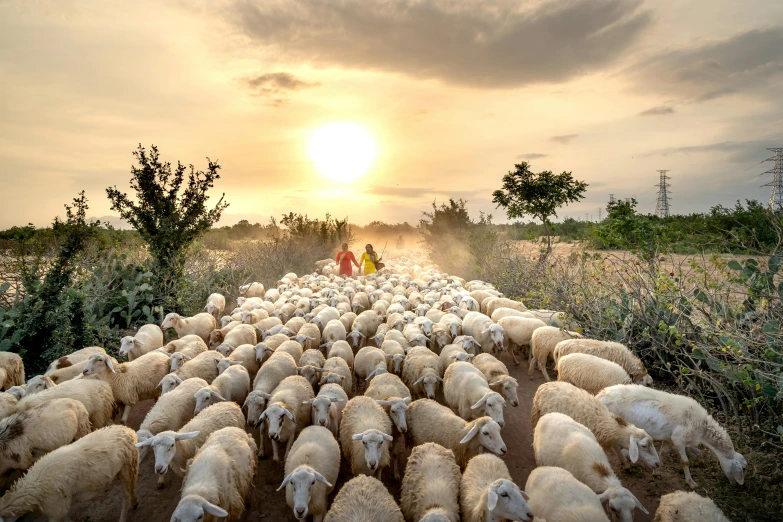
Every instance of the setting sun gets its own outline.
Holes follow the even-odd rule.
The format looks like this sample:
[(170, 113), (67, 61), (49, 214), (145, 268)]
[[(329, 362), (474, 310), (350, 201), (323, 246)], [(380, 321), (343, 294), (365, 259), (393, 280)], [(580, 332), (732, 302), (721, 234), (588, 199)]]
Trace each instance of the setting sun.
[(359, 124), (347, 122), (339, 122), (325, 125), (313, 132), (309, 144), (309, 154), (317, 169), (321, 174), (330, 179), (342, 182), (352, 182), (367, 172), (376, 156), (376, 149), (374, 141), (368, 131)]

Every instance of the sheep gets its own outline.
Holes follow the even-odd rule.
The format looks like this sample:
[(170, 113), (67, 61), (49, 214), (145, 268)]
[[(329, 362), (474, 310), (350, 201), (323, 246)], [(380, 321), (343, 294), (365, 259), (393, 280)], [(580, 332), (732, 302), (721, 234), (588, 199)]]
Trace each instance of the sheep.
[[(205, 380), (198, 378), (191, 378), (177, 383), (176, 387), (170, 390), (163, 390), (160, 397), (148, 412), (141, 424), (137, 434), (138, 441), (142, 442), (163, 431), (174, 431), (178, 430), (193, 418), (196, 404), (195, 393), (207, 384)], [(144, 459), (149, 450), (149, 446), (142, 446), (140, 452), (140, 461)], [(179, 379), (176, 375), (168, 374), (161, 382), (161, 388), (167, 379), (174, 378)]]
[(432, 349), (436, 354), (440, 354), (442, 348), (452, 343), (453, 336), (447, 326), (439, 324), (433, 324), (430, 336)]
[(640, 359), (622, 344), (618, 343), (588, 339), (572, 339), (562, 341), (555, 346), (554, 357), (555, 361), (565, 355), (573, 353), (585, 353), (609, 360), (621, 366), (631, 377), (635, 384), (652, 385), (652, 379)]
[(103, 347), (92, 346), (94, 347), (87, 347), (73, 352), (67, 355), (61, 357), (51, 363), (48, 367), (44, 375), (49, 375), (56, 370), (66, 368), (76, 363), (87, 360), (93, 353), (106, 353)]
[(392, 431), (390, 419), (381, 406), (372, 398), (364, 396), (358, 396), (348, 401), (343, 411), (343, 416), (339, 431), (341, 445), (343, 453), (350, 464), (354, 475), (361, 474), (372, 475), (380, 479), (384, 467), (388, 466), (390, 459), (389, 444), (393, 439), (391, 435)]
[(366, 380), (377, 371), (379, 373), (386, 372), (387, 364), (386, 354), (381, 349), (374, 347), (367, 346), (362, 348), (356, 353), (353, 370), (357, 379)]
[(310, 416), (309, 407), (305, 402), (315, 397), (312, 387), (307, 380), (300, 376), (291, 376), (286, 378), (277, 386), (269, 399), (269, 403), (266, 409), (259, 417), (259, 421), (266, 419), (268, 427), (268, 436), (272, 441), (274, 461), (279, 461), (278, 442), (286, 442), (284, 457), (288, 454), (293, 443), (297, 432), (301, 432), (309, 423)]
[(315, 324), (307, 323), (302, 326), (298, 331), (295, 340), (301, 344), (305, 350), (310, 349), (318, 349), (321, 343), (321, 334), (320, 330)]
[(500, 426), (488, 416), (468, 422), (454, 414), (449, 408), (429, 399), (421, 399), (410, 403), (407, 418), (409, 436), (415, 446), (428, 442), (435, 442), (453, 451), (458, 465), (463, 469), (470, 459), (485, 450), (503, 457), (507, 453), (507, 448), (500, 435)]
[(354, 367), (354, 353), (346, 341), (337, 341), (328, 347), (327, 355), (327, 359), (338, 357), (343, 358), (351, 369)]
[[(18, 400), (22, 398), (26, 395), (27, 391), (27, 385), (22, 385), (18, 386), (14, 386), (6, 390), (5, 392), (13, 396)], [(29, 380), (28, 383), (29, 385)]]
[(50, 521), (66, 520), (74, 499), (80, 500), (93, 497), (107, 489), (115, 477), (119, 478), (122, 485), (122, 500), (119, 522), (127, 522), (128, 510), (138, 504), (135, 489), (138, 472), (138, 452), (134, 445), (136, 438), (135, 431), (123, 426), (109, 426), (82, 437), (78, 441), (59, 448), (44, 456), (31, 467), (0, 500), (0, 520), (15, 520), (26, 513), (36, 512), (49, 517)]
[[(212, 336), (216, 339), (222, 337), (220, 343), (216, 345), (210, 344), (210, 348), (220, 351), (220, 348), (226, 345), (235, 348), (241, 345), (248, 344), (255, 345), (257, 341), (256, 332), (255, 328), (251, 325), (247, 324), (238, 325), (222, 336)], [(219, 332), (221, 330), (216, 330), (212, 333)]]
[(475, 299), (469, 296), (466, 296), (461, 299), (459, 303), (459, 307), (470, 312), (480, 313), (480, 303)]
[(357, 316), (354, 312), (350, 311), (342, 314), (339, 318), (340, 322), (342, 323), (346, 330), (346, 331), (350, 331), (353, 324)]
[(178, 339), (172, 340), (161, 348), (161, 351), (171, 354), (176, 353), (186, 353), (192, 357), (208, 349), (207, 344), (198, 335), (190, 334)]
[(163, 331), (155, 324), (145, 324), (137, 330), (134, 336), (126, 336), (121, 339), (119, 351), (119, 356), (127, 356), (128, 360), (132, 361), (144, 354), (162, 347), (163, 345)]
[(110, 384), (115, 401), (124, 405), (121, 422), (126, 425), (132, 408), (137, 402), (157, 397), (157, 385), (169, 371), (169, 357), (162, 353), (152, 352), (140, 357), (131, 362), (125, 363), (115, 366), (106, 354), (93, 354), (82, 372), (86, 378), (102, 380)]
[(328, 496), (333, 489), (337, 479), (340, 465), (340, 449), (334, 435), (323, 426), (309, 426), (303, 430), (292, 447), (285, 463), (285, 477), (277, 491), (285, 488), (286, 502), (293, 510), (295, 517), (299, 520), (304, 520), (308, 515), (312, 515), (314, 522), (321, 522), (328, 509)]
[(50, 400), (61, 398), (72, 398), (82, 403), (88, 411), (90, 423), (95, 430), (99, 429), (112, 423), (115, 403), (111, 385), (103, 381), (88, 379), (79, 379), (66, 382), (36, 394), (27, 395), (17, 404), (16, 412), (26, 411)]
[(572, 353), (559, 358), (557, 362), (558, 381), (567, 382), (587, 391), (594, 395), (607, 387), (617, 384), (631, 384), (631, 378), (621, 366), (608, 360), (588, 354), (578, 353)]
[(555, 412), (544, 415), (539, 421), (535, 429), (533, 446), (537, 466), (556, 466), (567, 470), (578, 480), (586, 485), (598, 495), (601, 503), (606, 503), (614, 517), (624, 522), (632, 522), (636, 507), (645, 514), (649, 514), (639, 500), (628, 490), (624, 488), (612, 469), (605, 453), (590, 430), (567, 415)]
[(91, 429), (88, 412), (82, 403), (73, 399), (62, 398), (52, 400), (24, 412), (14, 414), (0, 420), (0, 475), (5, 474), (10, 470), (27, 470), (42, 455), (74, 441), (90, 433)]
[(334, 499), (323, 522), (404, 522), (404, 518), (397, 504), (382, 482), (372, 477), (366, 476), (358, 476), (345, 483)]
[(207, 302), (204, 308), (205, 311), (213, 316), (217, 320), (223, 312), (226, 306), (226, 300), (224, 296), (218, 293), (211, 293), (207, 299)]
[(491, 317), (496, 310), (502, 308), (511, 309), (520, 312), (528, 312), (527, 307), (521, 302), (501, 297), (495, 297), (495, 298), (488, 300), (486, 304), (486, 309), (481, 311), (486, 315)]
[(491, 454), (483, 454), (472, 458), (468, 463), (459, 485), (460, 505), (464, 522), (492, 522), (498, 520), (511, 520), (528, 521), (533, 519), (533, 512), (527, 504), (528, 496), (512, 480), (506, 464), (496, 456)]
[(410, 389), (415, 397), (421, 397), (425, 396), (430, 399), (434, 398), (438, 384), (443, 382), (443, 369), (440, 361), (437, 355), (426, 347), (415, 347), (410, 349), (404, 361), (402, 374), (403, 380)]
[(171, 517), (172, 522), (194, 522), (199, 521), (210, 522), (220, 519), (238, 519), (244, 510), (246, 499), (251, 491), (252, 483), (257, 468), (256, 445), (251, 436), (238, 427), (226, 427), (211, 433), (189, 464), (186, 476), (183, 481), (181, 498)]
[(460, 471), (452, 451), (434, 443), (427, 443), (414, 447), (408, 460), (401, 488), (401, 509), (406, 519), (418, 521), (430, 521), (439, 520), (453, 522), (459, 522), (459, 511), (458, 494), (461, 477)]
[(476, 355), (478, 351), (477, 349), (482, 347), (480, 343), (473, 337), (469, 335), (460, 335), (453, 339), (453, 344), (462, 346), (465, 351), (474, 355)]
[[(250, 326), (255, 325), (262, 321), (270, 318), (270, 313), (262, 308), (255, 308), (250, 310), (244, 310), (240, 312), (241, 319), (241, 323)], [(276, 317), (281, 324), (283, 322), (280, 317)]]
[(298, 363), (297, 370), (299, 374), (306, 378), (311, 385), (311, 386), (315, 386), (322, 369), (325, 362), (325, 358), (319, 350), (310, 349), (304, 352)]
[(524, 347), (529, 349), (532, 335), (536, 329), (546, 326), (544, 322), (539, 319), (533, 318), (506, 316), (500, 319), (497, 324), (502, 328), (506, 339), (509, 345), (508, 350), (515, 364), (519, 364), (514, 351), (520, 351)]
[(265, 294), (265, 288), (263, 284), (259, 282), (251, 282), (253, 283), (246, 284), (239, 287), (239, 295), (249, 298), (256, 297), (263, 298)]
[(140, 448), (151, 445), (155, 456), (155, 471), (158, 476), (158, 488), (163, 487), (166, 474), (170, 467), (178, 477), (183, 475), (188, 460), (192, 458), (212, 433), (226, 427), (232, 427), (243, 428), (245, 420), (240, 408), (234, 402), (221, 402), (205, 409), (177, 431), (165, 430), (135, 445)]
[(453, 344), (445, 345), (438, 356), (440, 360), (445, 373), (449, 366), (455, 362), (460, 361), (465, 362), (469, 362), (475, 357), (471, 354), (468, 354), (461, 345)]
[(404, 435), (407, 431), (407, 415), (408, 405), (411, 401), (411, 395), (409, 390), (397, 375), (385, 373), (376, 376), (371, 381), (364, 395), (373, 399), (385, 409), (393, 424), (392, 466), (395, 479), (399, 479), (398, 457), (405, 452), (405, 440)]
[(597, 395), (597, 400), (614, 413), (627, 422), (633, 423), (646, 430), (654, 440), (663, 440), (661, 455), (672, 446), (679, 453), (687, 484), (694, 489), (697, 485), (690, 475), (686, 448), (697, 448), (702, 444), (715, 453), (726, 476), (732, 484), (743, 484), (747, 463), (745, 458), (734, 450), (733, 444), (728, 434), (709, 414), (703, 407), (690, 397), (665, 392), (638, 385), (616, 385), (605, 389)]
[[(248, 411), (247, 424), (253, 428), (257, 425), (260, 414), (266, 407), (266, 401), (274, 390), (286, 377), (297, 375), (296, 364), (293, 358), (290, 354), (283, 352), (279, 352), (272, 355), (260, 369), (255, 378), (253, 385), (253, 390), (246, 399), (244, 405)], [(263, 445), (259, 444), (259, 450), (263, 451)]]
[(391, 340), (381, 342), (380, 349), (386, 354), (387, 364), (387, 371), (392, 372), (400, 376), (402, 372), (402, 366), (406, 355), (405, 351), (399, 343)]
[(573, 477), (569, 471), (558, 467), (542, 466), (534, 469), (528, 477), (525, 487), (529, 499), (529, 504), (536, 516), (536, 520), (551, 522), (609, 522), (600, 501), (596, 495), (590, 488)]
[(547, 310), (528, 310), (533, 316), (543, 321), (550, 326), (555, 326), (559, 328), (564, 328), (566, 321), (566, 314), (557, 311)]
[(194, 395), (196, 400), (196, 404), (194, 410), (195, 415), (207, 407), (217, 402), (224, 401), (232, 401), (239, 404), (243, 404), (249, 392), (250, 386), (250, 378), (246, 369), (240, 365), (233, 365), (215, 379), (212, 383), (199, 389)]
[(326, 343), (331, 342), (335, 342), (339, 340), (346, 340), (347, 336), (347, 332), (345, 326), (339, 320), (335, 319), (328, 322), (323, 329), (322, 334), (322, 341)]
[(41, 392), (56, 386), (56, 382), (49, 376), (43, 375), (39, 375), (28, 380), (24, 388), (24, 395), (21, 397), (17, 397), (20, 401), (23, 396), (30, 395)]
[(226, 358), (217, 360), (218, 374), (222, 373), (229, 366), (235, 364), (241, 364), (253, 378), (256, 375), (260, 367), (260, 364), (256, 356), (255, 346), (247, 344), (241, 345), (229, 352)]
[(382, 317), (372, 310), (366, 310), (359, 314), (358, 314), (352, 325), (351, 330), (354, 331), (358, 331), (366, 338), (368, 338), (375, 334), (379, 326), (383, 321)]
[(342, 411), (348, 400), (348, 395), (340, 384), (333, 383), (323, 385), (316, 397), (304, 402), (310, 404), (311, 408), (311, 424), (321, 426), (327, 428), (332, 432), (335, 438), (339, 436), (339, 427), (342, 416)]
[(318, 385), (322, 385), (331, 383), (340, 384), (349, 397), (353, 395), (353, 372), (345, 361), (342, 358), (336, 357), (327, 360), (324, 364), (323, 370), (321, 373), (321, 379)]
[(162, 330), (173, 328), (179, 337), (190, 334), (194, 334), (200, 336), (206, 343), (209, 339), (210, 333), (215, 329), (216, 325), (215, 317), (208, 313), (203, 312), (191, 317), (183, 317), (176, 313), (170, 313), (166, 315), (161, 325)]
[(626, 468), (627, 466), (621, 450), (626, 450), (633, 464), (640, 458), (650, 467), (657, 467), (660, 461), (651, 437), (646, 431), (627, 422), (620, 417), (611, 413), (597, 398), (583, 390), (565, 382), (548, 382), (539, 386), (534, 397), (531, 412), (531, 428), (535, 428), (540, 417), (551, 412), (564, 413), (590, 430), (604, 449), (612, 449)]
[(427, 337), (417, 325), (411, 324), (407, 324), (403, 330), (403, 334), (409, 346), (425, 346), (425, 347), (429, 345), (429, 340)]
[(275, 317), (268, 317), (270, 318), (263, 319), (253, 324), (252, 325), (256, 331), (257, 335), (257, 339), (263, 339), (263, 333), (274, 328), (282, 328), (283, 326), (282, 322), (279, 318)]
[(659, 505), (655, 515), (654, 522), (729, 522), (729, 520), (710, 498), (701, 496), (693, 492), (677, 491), (664, 495), (660, 499)]
[[(50, 382), (54, 385), (63, 383), (63, 382), (77, 378), (83, 375), (83, 371), (88, 362), (88, 358), (84, 360), (77, 362), (72, 365), (55, 370), (47, 376), (46, 375), (33, 377), (29, 382), (35, 385), (28, 388), (28, 393), (36, 393), (36, 390), (40, 391), (46, 387)], [(116, 365), (120, 364), (115, 358), (111, 357), (111, 361)], [(106, 352), (97, 352), (101, 354)]]
[(402, 332), (395, 330), (389, 330), (384, 337), (384, 342), (392, 340), (398, 342), (405, 350), (411, 346), (407, 339)]
[(551, 380), (546, 370), (546, 366), (548, 358), (554, 351), (557, 344), (561, 341), (578, 338), (583, 338), (583, 336), (577, 332), (562, 330), (559, 328), (551, 326), (547, 326), (535, 329), (531, 337), (530, 346), (531, 346), (530, 353), (528, 375), (532, 377), (534, 365), (537, 364), (546, 381)]
[(24, 365), (22, 359), (18, 354), (6, 351), (0, 352), (0, 383), (5, 390), (13, 386), (25, 385), (25, 378)]
[(464, 335), (469, 335), (473, 337), (484, 352), (497, 351), (502, 351), (504, 348), (504, 332), (501, 326), (492, 322), (490, 318), (479, 312), (469, 312), (463, 319), (462, 327)]
[(524, 312), (515, 309), (503, 307), (496, 308), (489, 316), (494, 322), (498, 322), (502, 318), (511, 316), (518, 317), (527, 317), (531, 318), (535, 316), (531, 313), (526, 311)]
[[(208, 383), (212, 383), (218, 375), (217, 362), (223, 358), (221, 354), (211, 350), (203, 352), (189, 360), (187, 356), (183, 356), (186, 362), (180, 367), (172, 371), (184, 380), (194, 377), (199, 377), (205, 379)], [(174, 368), (173, 360), (177, 353), (172, 356), (172, 368)]]
[(448, 367), (444, 379), (444, 397), (446, 402), (456, 414), (468, 421), (484, 415), (490, 416), (494, 420), (503, 428), (504, 422), (503, 407), (505, 403), (503, 396), (491, 389), (484, 374), (470, 363), (464, 362), (456, 362)]

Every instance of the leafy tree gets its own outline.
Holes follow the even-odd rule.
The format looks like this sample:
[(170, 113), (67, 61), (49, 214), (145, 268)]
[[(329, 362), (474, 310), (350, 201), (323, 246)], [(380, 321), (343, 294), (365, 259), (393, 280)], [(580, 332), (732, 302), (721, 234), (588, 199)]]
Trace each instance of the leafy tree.
[(134, 227), (148, 244), (152, 262), (153, 281), (157, 296), (167, 310), (181, 311), (177, 298), (178, 291), (184, 286), (185, 253), (190, 245), (220, 219), (222, 212), (228, 205), (224, 200), (224, 193), (213, 208), (207, 208), (208, 191), (220, 177), (218, 173), (221, 165), (208, 159), (208, 171), (198, 171), (190, 164), (187, 179), (187, 185), (183, 187), (186, 171), (186, 166), (178, 162), (176, 169), (172, 170), (171, 164), (160, 160), (157, 147), (153, 145), (149, 152), (140, 145), (134, 154), (139, 166), (132, 166), (130, 186), (137, 193), (135, 202), (126, 194), (113, 187), (106, 189), (113, 210)]
[(515, 164), (515, 170), (503, 176), (503, 188), (493, 192), (493, 202), (506, 210), (509, 219), (520, 219), (526, 215), (530, 215), (541, 220), (544, 226), (547, 237), (547, 255), (551, 250), (551, 235), (549, 225), (549, 217), (557, 217), (556, 212), (558, 208), (569, 203), (578, 201), (583, 198), (588, 184), (574, 179), (571, 172), (563, 172), (559, 174), (554, 174), (550, 171), (543, 171), (539, 173), (532, 173), (527, 162)]

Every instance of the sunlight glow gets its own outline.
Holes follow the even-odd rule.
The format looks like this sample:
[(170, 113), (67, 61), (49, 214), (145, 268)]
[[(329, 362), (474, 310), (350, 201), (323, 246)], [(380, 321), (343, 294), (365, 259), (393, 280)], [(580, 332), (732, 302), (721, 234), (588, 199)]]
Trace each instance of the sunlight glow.
[(367, 172), (377, 154), (375, 144), (369, 132), (359, 124), (347, 122), (337, 122), (325, 125), (314, 131), (309, 142), (309, 154), (317, 169), (322, 175), (330, 179), (345, 183), (354, 181)]

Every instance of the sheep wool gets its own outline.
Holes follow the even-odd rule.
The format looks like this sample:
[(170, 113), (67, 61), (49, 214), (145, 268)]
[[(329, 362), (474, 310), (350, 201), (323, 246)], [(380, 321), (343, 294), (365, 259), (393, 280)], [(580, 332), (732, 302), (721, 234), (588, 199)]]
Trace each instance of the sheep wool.
[(544, 326), (535, 330), (531, 336), (530, 347), (531, 345), (528, 373), (528, 375), (532, 375), (534, 366), (537, 364), (546, 381), (551, 381), (546, 369), (546, 366), (549, 356), (552, 355), (557, 345), (561, 341), (584, 337), (576, 332), (564, 330), (553, 326)]
[(418, 521), (429, 515), (434, 516), (439, 515), (450, 522), (459, 522), (459, 512), (458, 493), (460, 485), (461, 474), (452, 451), (434, 443), (426, 443), (419, 446), (414, 447), (408, 460), (401, 488), (401, 508), (406, 519)]
[(23, 361), (19, 355), (12, 352), (4, 351), (0, 353), (0, 381), (3, 389), (7, 389), (13, 386), (25, 385), (25, 374)]
[(609, 360), (621, 366), (631, 377), (634, 383), (646, 385), (652, 385), (652, 380), (641, 360), (626, 347), (619, 343), (589, 339), (572, 339), (559, 342), (554, 350), (554, 357), (556, 361), (561, 357), (573, 353), (585, 353)]
[(529, 504), (538, 519), (546, 520), (546, 522), (610, 522), (596, 494), (587, 486), (581, 483), (566, 470), (558, 467), (541, 466), (533, 470), (528, 477), (525, 490), (529, 497)]
[(382, 482), (372, 477), (360, 475), (347, 482), (339, 491), (325, 517), (324, 522), (404, 522), (404, 518), (397, 504)]
[(86, 379), (68, 381), (39, 393), (25, 396), (17, 405), (17, 411), (21, 412), (33, 408), (53, 399), (62, 398), (71, 398), (79, 401), (84, 405), (89, 415), (89, 419), (93, 429), (99, 429), (112, 423), (114, 414), (115, 403), (111, 386), (106, 382), (100, 380)]
[(607, 387), (617, 384), (631, 384), (631, 378), (621, 366), (611, 361), (587, 354), (579, 353), (572, 353), (559, 358), (557, 362), (558, 381), (567, 382), (576, 386), (594, 395)]
[(729, 520), (710, 498), (701, 496), (693, 492), (676, 491), (662, 496), (654, 518), (654, 522), (729, 522)]

